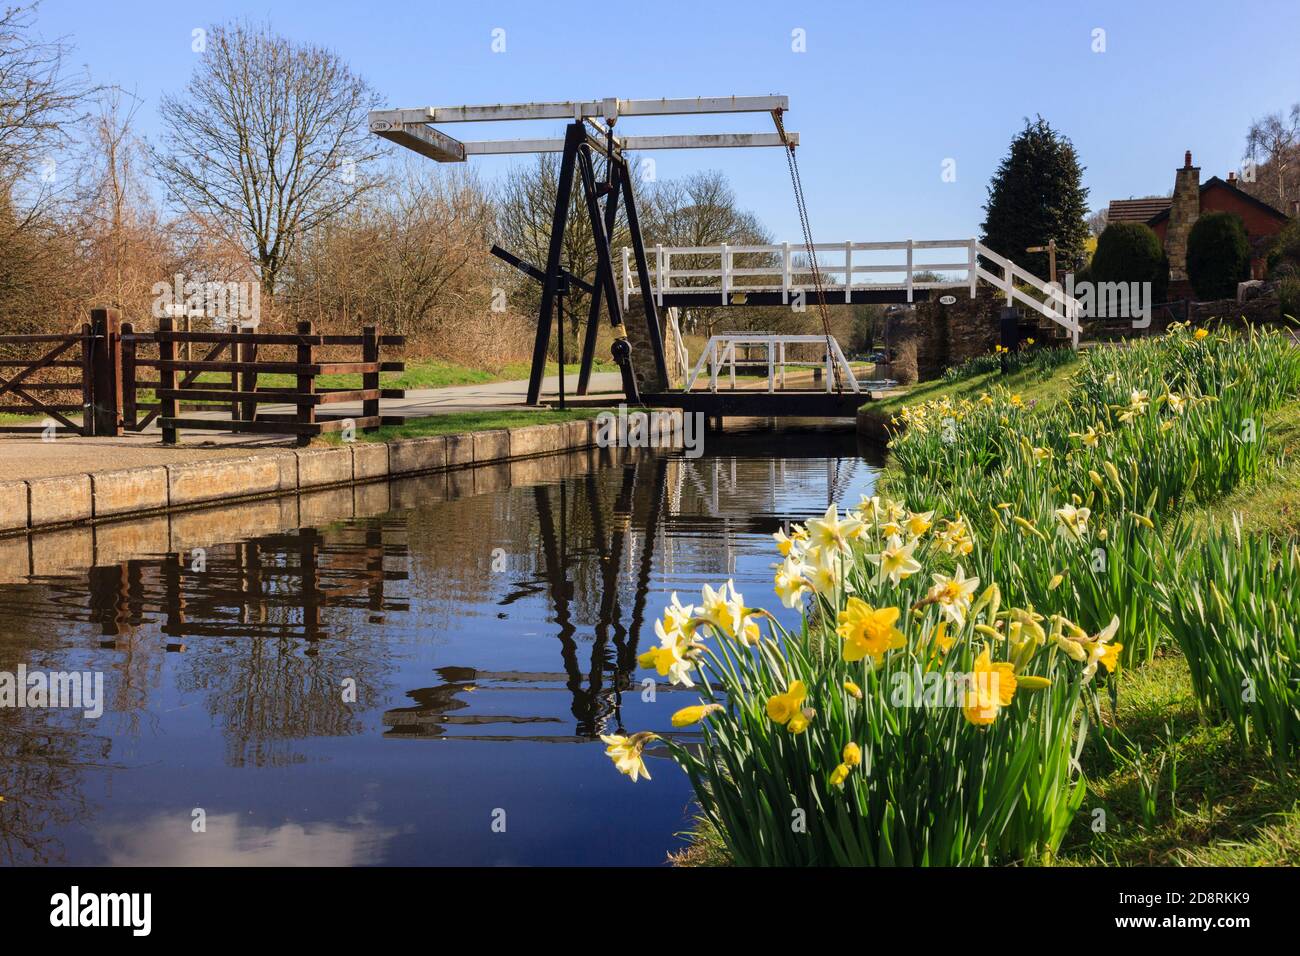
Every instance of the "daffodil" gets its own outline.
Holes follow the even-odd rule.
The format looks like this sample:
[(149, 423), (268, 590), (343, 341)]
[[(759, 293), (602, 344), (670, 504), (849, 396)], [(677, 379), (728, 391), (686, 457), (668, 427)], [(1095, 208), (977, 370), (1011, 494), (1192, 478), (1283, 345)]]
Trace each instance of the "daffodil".
[(972, 597), (980, 582), (978, 577), (966, 578), (962, 567), (958, 565), (954, 575), (950, 577), (936, 573), (931, 576), (934, 584), (927, 597), (937, 602), (941, 607), (944, 614), (960, 629), (964, 624), (966, 616), (971, 606)]
[(777, 544), (778, 550), (782, 557), (787, 557), (799, 546), (807, 542), (809, 536), (807, 530), (799, 525), (793, 525), (788, 536), (783, 528), (772, 535)]
[(1096, 635), (1081, 642), (1087, 654), (1087, 662), (1083, 672), (1084, 683), (1090, 681), (1095, 674), (1098, 665), (1104, 667), (1107, 673), (1112, 673), (1119, 668), (1119, 654), (1124, 645), (1111, 642), (1119, 627), (1119, 617), (1114, 615), (1107, 626)]
[(844, 680), (843, 685), (846, 692), (851, 696), (859, 700), (863, 698), (863, 692), (861, 687), (856, 683), (851, 680)]
[(874, 663), (879, 663), (887, 651), (905, 646), (906, 640), (902, 632), (895, 626), (902, 612), (896, 607), (875, 609), (859, 598), (849, 597), (845, 611), (839, 612), (837, 619), (837, 633), (843, 641), (843, 656), (846, 661), (855, 662), (869, 656)]
[(850, 541), (858, 529), (859, 522), (846, 516), (844, 520), (839, 519), (836, 505), (832, 503), (827, 509), (823, 517), (809, 521), (807, 525), (810, 544), (824, 552), (836, 550), (846, 553), (850, 551)]
[(774, 583), (775, 591), (784, 606), (791, 609), (800, 606), (804, 595), (813, 588), (808, 576), (810, 569), (801, 562), (792, 557), (788, 557), (777, 567)]
[(689, 672), (695, 667), (694, 657), (698, 649), (699, 645), (687, 631), (677, 630), (670, 631), (665, 629), (662, 621), (655, 620), (655, 632), (660, 641), (660, 646), (649, 650), (638, 656), (638, 662), (642, 667), (655, 669), (660, 676), (667, 676), (674, 685), (679, 684), (688, 687), (695, 686)]
[(1101, 438), (1105, 433), (1104, 426), (1089, 426), (1083, 433), (1071, 432), (1070, 437), (1077, 439), (1084, 447), (1093, 448), (1097, 447)]
[(803, 706), (807, 695), (806, 688), (802, 680), (793, 680), (784, 693), (773, 695), (768, 698), (766, 704), (766, 712), (771, 720), (786, 727), (791, 733), (798, 734), (807, 729), (814, 712), (809, 708)]
[(695, 609), (693, 605), (682, 606), (675, 591), (671, 596), (671, 604), (664, 608), (663, 621), (664, 628), (666, 632), (680, 631), (688, 631)]
[(896, 585), (921, 569), (921, 564), (912, 556), (918, 542), (914, 540), (905, 545), (898, 535), (890, 537), (880, 553), (865, 555), (866, 559), (877, 566), (879, 570), (875, 581), (879, 583), (887, 579)]
[(862, 760), (861, 748), (854, 742), (849, 742), (844, 747), (842, 753), (842, 760), (844, 764), (851, 768), (860, 765)]
[(843, 763), (837, 765), (830, 775), (829, 780), (830, 784), (835, 787), (843, 787), (850, 773), (850, 767)]
[(640, 776), (651, 779), (643, 759), (643, 749), (646, 743), (653, 739), (657, 739), (657, 735), (650, 732), (638, 732), (630, 736), (614, 735), (601, 735), (601, 740), (607, 745), (606, 752), (619, 771), (628, 776), (635, 783)]
[(734, 637), (739, 634), (745, 612), (743, 597), (735, 591), (733, 582), (729, 581), (716, 591), (706, 584), (702, 588), (702, 601), (699, 611), (700, 618), (727, 636)]
[(808, 554), (808, 561), (806, 578), (813, 591), (820, 595), (831, 597), (841, 589), (848, 591), (853, 590), (852, 584), (844, 576), (844, 557), (838, 552), (824, 552), (818, 549), (812, 549)]
[(1203, 341), (1209, 334), (1209, 330), (1202, 328), (1197, 328), (1193, 334), (1194, 338), (1198, 341)]
[(1009, 706), (1013, 699), (1017, 686), (1013, 665), (1008, 662), (992, 662), (989, 650), (986, 646), (976, 659), (972, 673), (968, 677), (963, 712), (969, 722), (978, 726), (987, 726), (995, 720), (1001, 708)]
[(932, 526), (934, 511), (927, 512), (911, 512), (907, 517), (905, 525), (908, 533), (914, 538), (918, 538), (925, 534)]
[(1120, 421), (1128, 422), (1146, 412), (1149, 405), (1149, 392), (1146, 390), (1132, 389), (1129, 404), (1122, 409), (1117, 416)]
[(689, 726), (699, 722), (712, 713), (723, 710), (722, 704), (710, 703), (690, 706), (680, 709), (673, 714), (670, 719), (672, 726), (679, 728)]
[(1058, 535), (1079, 542), (1088, 536), (1088, 522), (1091, 512), (1087, 507), (1076, 507), (1072, 504), (1068, 504), (1056, 510), (1055, 514), (1058, 520)]
[(787, 730), (792, 734), (797, 735), (804, 732), (809, 726), (815, 714), (814, 710), (805, 706), (789, 720), (786, 725)]

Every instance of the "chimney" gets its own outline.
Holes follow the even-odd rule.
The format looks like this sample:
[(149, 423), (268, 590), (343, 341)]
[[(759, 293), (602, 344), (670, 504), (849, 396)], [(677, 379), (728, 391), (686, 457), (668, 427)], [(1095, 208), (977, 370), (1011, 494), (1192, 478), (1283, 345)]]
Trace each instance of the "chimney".
[(1186, 253), (1188, 236), (1200, 213), (1200, 195), (1199, 168), (1192, 165), (1191, 150), (1186, 150), (1184, 166), (1176, 171), (1174, 190), (1165, 231), (1164, 246), (1170, 265), (1170, 280), (1181, 281), (1186, 279)]
[(1237, 180), (1236, 171), (1228, 171), (1227, 182), (1231, 185), (1236, 185)]

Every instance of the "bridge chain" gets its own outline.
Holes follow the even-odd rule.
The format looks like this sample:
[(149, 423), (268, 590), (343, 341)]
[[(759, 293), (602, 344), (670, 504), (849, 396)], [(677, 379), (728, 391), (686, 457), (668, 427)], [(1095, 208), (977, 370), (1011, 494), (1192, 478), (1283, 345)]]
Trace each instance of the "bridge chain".
[[(831, 331), (823, 281), (816, 256), (796, 154), (795, 146), (789, 142), (784, 128), (781, 110), (772, 113), (779, 134), (786, 147), (786, 157), (812, 276), (818, 309), (826, 338), (828, 359), (833, 355), (832, 342), (833, 336)], [(842, 371), (833, 359), (830, 363), (832, 369), (836, 391), (843, 391)], [(851, 286), (852, 276), (846, 275), (845, 282)]]

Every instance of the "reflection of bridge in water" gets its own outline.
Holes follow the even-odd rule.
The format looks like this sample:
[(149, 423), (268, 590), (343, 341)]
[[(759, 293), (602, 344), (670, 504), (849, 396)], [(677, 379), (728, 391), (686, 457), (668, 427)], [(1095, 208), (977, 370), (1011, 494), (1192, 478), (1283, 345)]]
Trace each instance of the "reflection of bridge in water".
[[(784, 434), (711, 438), (711, 458), (694, 459), (612, 451), (529, 462), (513, 488), (468, 477), (417, 479), (392, 487), (391, 511), (332, 524), (313, 512), (318, 527), (295, 528), (205, 547), (202, 571), (195, 568), (193, 549), (130, 559), (92, 568), (81, 581), (65, 576), (40, 581), (53, 618), (93, 625), (103, 651), (123, 655), (112, 667), (120, 676), (109, 708), (131, 715), (147, 713), (165, 653), (179, 655), (178, 688), (199, 695), (225, 735), (227, 760), (238, 766), (294, 763), (301, 738), (367, 733), (366, 711), (391, 701), (390, 682), (406, 650), (393, 637), (411, 632), (440, 659), (429, 684), (407, 691), (407, 704), (380, 711), (385, 737), (578, 742), (622, 726), (623, 691), (643, 689), (635, 658), (652, 631), (666, 590), (697, 591), (699, 580), (720, 580), (735, 572), (739, 535), (770, 534), (791, 518), (800, 518), (846, 498), (866, 468), (853, 438), (820, 433), (806, 443)], [(556, 668), (477, 658), (478, 631), (443, 649), (440, 599), (482, 621), (510, 618), (505, 655), (523, 638), (517, 616), (542, 615), (544, 632), (557, 642)], [(486, 531), (506, 535), (521, 563), (504, 578), (482, 572)], [(345, 679), (356, 682), (356, 704), (344, 703), (339, 690)], [(10, 612), (11, 598), (0, 588), (0, 613)], [(31, 606), (11, 609), (30, 617)]]
[[(800, 502), (798, 518), (845, 498), (865, 467), (852, 440), (838, 446), (844, 457), (827, 456), (836, 439), (823, 433), (811, 444), (782, 444), (782, 459), (772, 459), (772, 438), (761, 435), (728, 441), (722, 454), (704, 460), (643, 455), (624, 461), (614, 500), (607, 500), (595, 475), (588, 474), (581, 481), (534, 487), (538, 557), (533, 578), (517, 582), (497, 603), (503, 608), (545, 590), (550, 604), (564, 670), (552, 672), (485, 671), (469, 667), (438, 668), (442, 683), (408, 693), (413, 705), (384, 713), (389, 736), (507, 741), (578, 742), (621, 728), (622, 692), (642, 689), (635, 662), (643, 634), (654, 641), (652, 625), (660, 607), (648, 608), (657, 555), (661, 579), (695, 572), (716, 581), (735, 572), (735, 536), (743, 534), (771, 535), (790, 519), (789, 501)], [(489, 705), (464, 715), (470, 695), (509, 696), (521, 693), (568, 693), (574, 733), (563, 733), (564, 723), (553, 711), (544, 716), (510, 716)], [(581, 648), (574, 604), (578, 592), (600, 595), (588, 650)], [(596, 555), (596, 571), (583, 575), (590, 565), (581, 558)], [(655, 692), (672, 689), (661, 682)]]

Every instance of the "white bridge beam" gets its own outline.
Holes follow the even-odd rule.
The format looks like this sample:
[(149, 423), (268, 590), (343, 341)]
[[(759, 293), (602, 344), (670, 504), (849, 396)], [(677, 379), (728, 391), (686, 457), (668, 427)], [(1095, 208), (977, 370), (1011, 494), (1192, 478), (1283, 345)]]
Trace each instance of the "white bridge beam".
[(579, 120), (590, 117), (598, 117), (611, 121), (623, 116), (675, 115), (784, 111), (789, 109), (788, 97), (781, 95), (661, 99), (615, 99), (465, 106), (416, 108), (371, 112), (370, 117), (372, 124), (377, 120), (400, 124), (421, 123), (486, 122), (516, 120)]
[[(665, 136), (624, 136), (615, 138), (616, 146), (625, 151), (698, 148), (776, 147), (784, 145), (777, 133), (727, 133)], [(464, 142), (463, 147), (465, 156), (531, 153), (558, 153), (564, 150), (564, 140), (560, 138)], [(798, 133), (788, 133), (787, 137), (792, 144), (798, 145)]]

